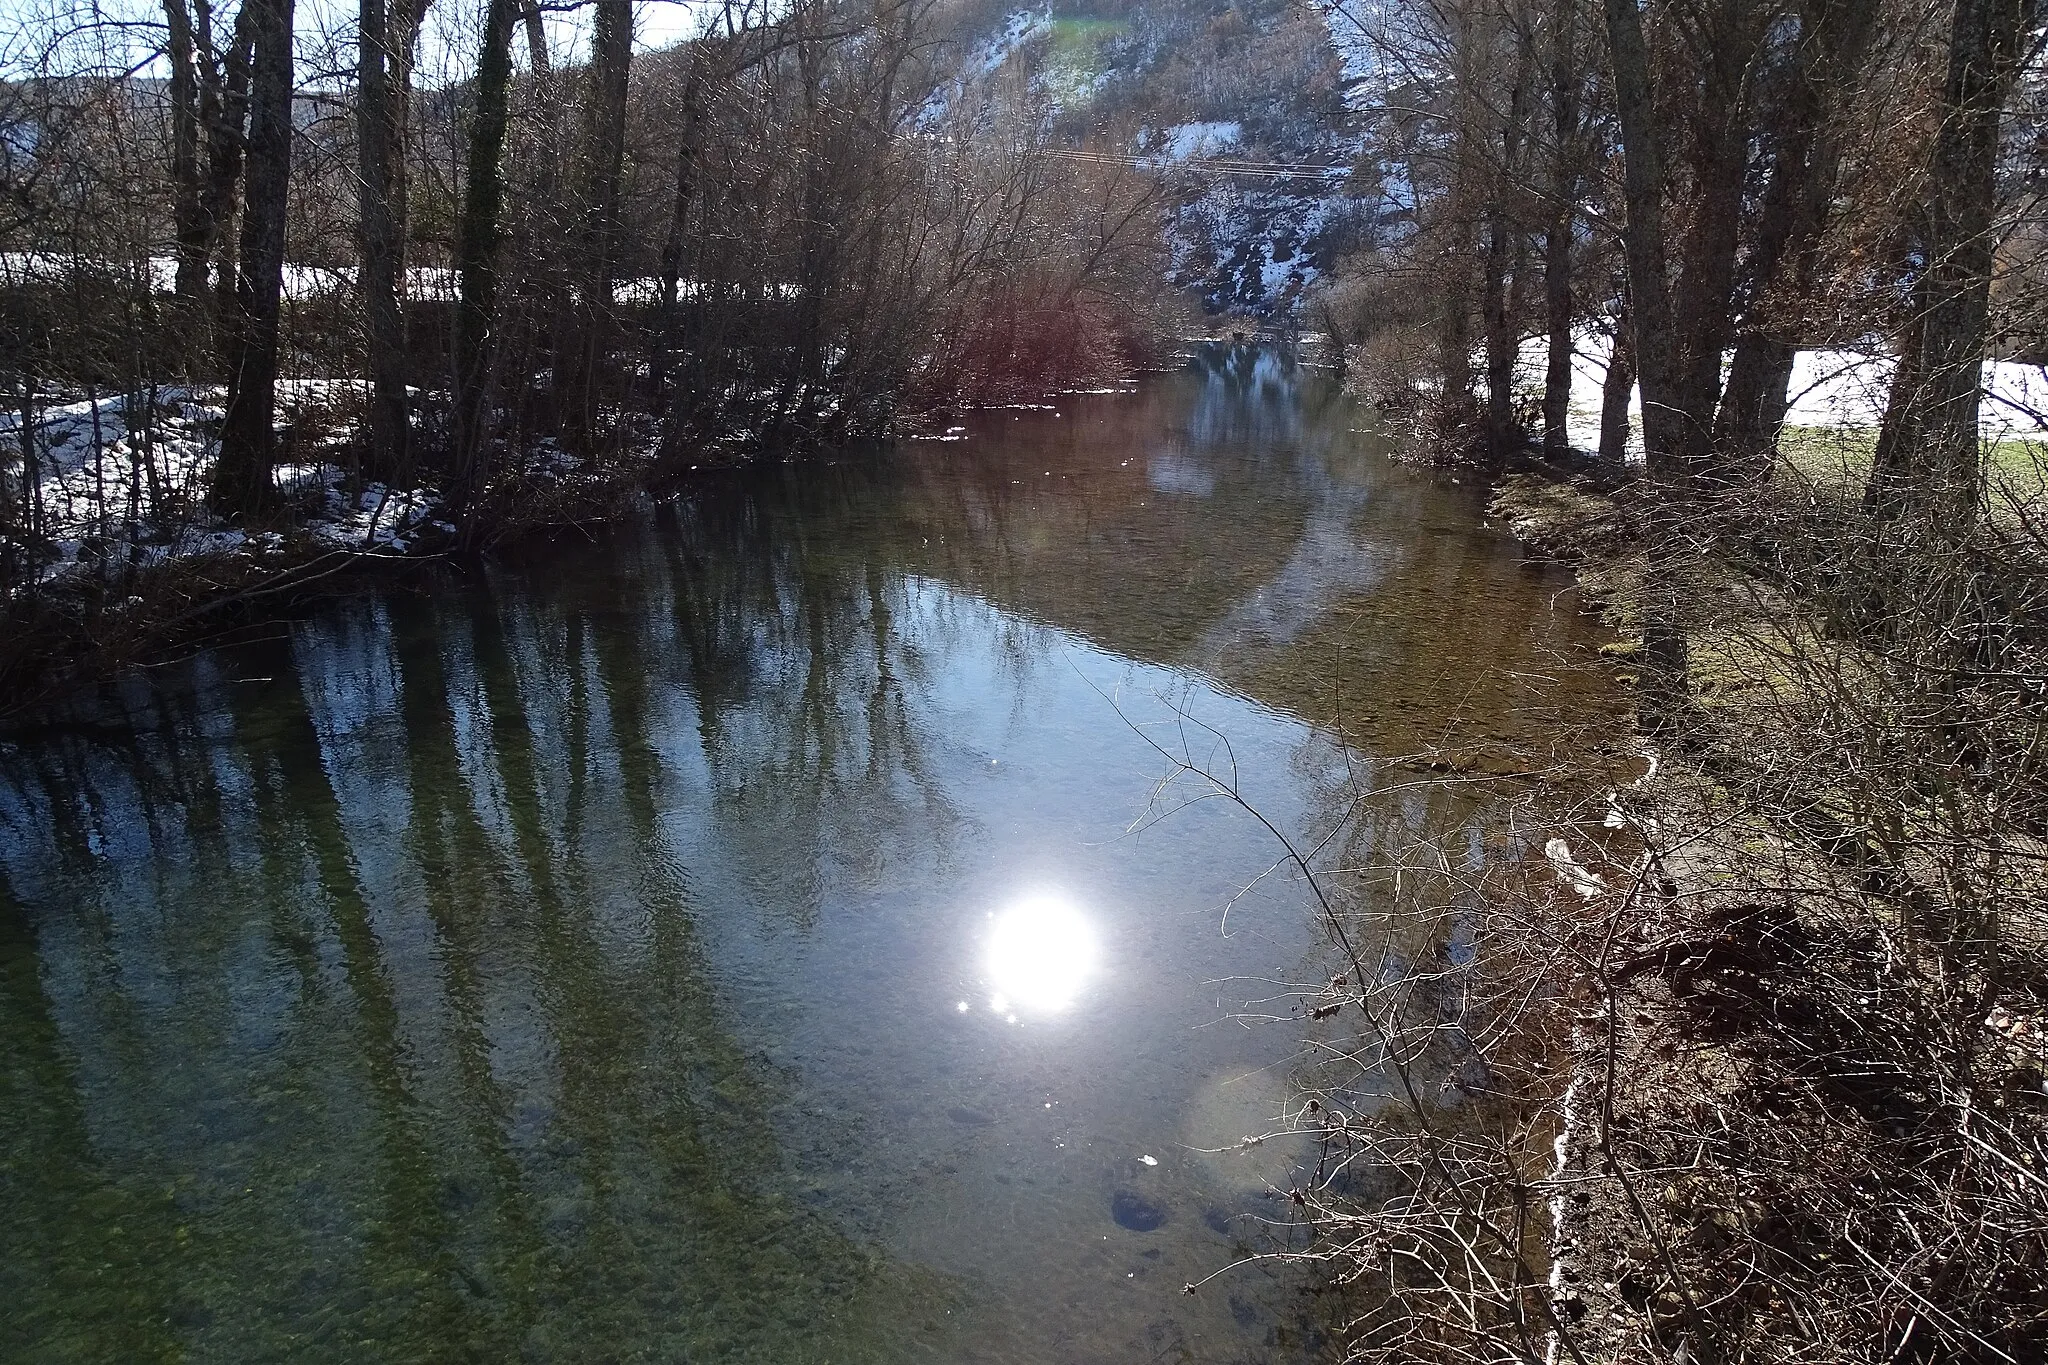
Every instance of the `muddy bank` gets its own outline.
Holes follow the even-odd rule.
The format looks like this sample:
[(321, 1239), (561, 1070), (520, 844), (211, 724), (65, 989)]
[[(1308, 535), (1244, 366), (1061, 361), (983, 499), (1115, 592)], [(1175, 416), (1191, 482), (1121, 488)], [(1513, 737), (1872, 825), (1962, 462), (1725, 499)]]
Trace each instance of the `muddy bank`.
[[(1547, 1297), (1572, 1347), (1590, 1360), (1808, 1358), (2034, 1359), (2048, 1343), (2048, 1186), (2040, 1160), (2048, 1124), (2048, 1037), (2039, 964), (2048, 945), (2048, 894), (2037, 861), (2011, 852), (2037, 846), (2043, 784), (2031, 754), (2042, 724), (2038, 699), (1982, 668), (1958, 681), (1951, 642), (1976, 619), (1945, 610), (1944, 579), (1961, 568), (2014, 604), (2035, 600), (2043, 559), (2024, 531), (1990, 525), (1940, 559), (1860, 513), (1769, 490), (1677, 523), (1638, 487), (1524, 473), (1502, 480), (1490, 509), (1537, 556), (1573, 565), (1607, 616), (1632, 634), (1646, 589), (1676, 598), (1687, 663), (1682, 682), (1657, 708), (1651, 773), (1582, 818), (1572, 846), (1600, 885), (1550, 897), (1547, 933), (1575, 946), (1571, 962), (1544, 975), (1556, 1003), (1547, 1026), (1569, 1041), (1569, 1066), (1528, 1098), (1558, 1119)], [(2028, 619), (2015, 611), (1994, 644), (2011, 670), (2040, 646)], [(1650, 581), (1649, 552), (1658, 535), (1680, 586)]]

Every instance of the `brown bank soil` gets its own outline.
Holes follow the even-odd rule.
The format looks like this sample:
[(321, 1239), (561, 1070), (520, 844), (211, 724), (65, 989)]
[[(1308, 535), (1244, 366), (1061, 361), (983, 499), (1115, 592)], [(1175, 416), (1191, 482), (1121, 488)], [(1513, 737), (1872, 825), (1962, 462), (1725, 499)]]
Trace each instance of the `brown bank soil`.
[[(1555, 911), (1574, 922), (1566, 931), (1580, 943), (1584, 969), (1557, 1002), (1573, 1016), (1558, 1029), (1570, 1037), (1550, 1248), (1553, 1309), (1586, 1360), (1667, 1361), (1682, 1347), (1691, 1352), (1690, 1312), (1669, 1265), (1670, 1245), (1712, 1242), (1728, 1211), (1690, 1206), (1672, 1174), (1692, 1164), (1669, 1137), (1690, 1126), (1701, 1109), (1726, 1104), (1737, 1091), (1740, 1066), (1727, 1040), (1700, 1029), (1678, 985), (1693, 944), (1711, 939), (1705, 916), (1692, 917), (1675, 877), (1689, 869), (1666, 858), (1651, 867), (1641, 839), (1610, 838), (1616, 863), (1602, 866), (1592, 844), (1577, 851), (1608, 886), (1601, 895), (1582, 901), (1559, 890)], [(1534, 556), (1568, 565), (1611, 624), (1629, 630), (1644, 569), (1642, 528), (1610, 481), (1545, 471), (1510, 473), (1498, 483), (1489, 510)], [(1660, 760), (1627, 792), (1627, 806), (1655, 804), (1664, 767)], [(1624, 662), (1637, 648), (1627, 636), (1608, 650)]]
[[(1562, 1113), (1552, 1208), (1550, 1302), (1565, 1330), (1554, 1358), (1612, 1361), (2048, 1360), (2048, 1159), (2044, 1159), (2042, 964), (2048, 960), (2048, 924), (2031, 895), (2006, 895), (1997, 951), (1928, 930), (1934, 917), (1953, 928), (1954, 899), (1923, 894), (1822, 800), (1779, 808), (1760, 799), (1758, 754), (1831, 752), (1792, 731), (1814, 709), (1745, 642), (1772, 635), (1771, 592), (1754, 591), (1742, 612), (1692, 638), (1693, 675), (1677, 725), (1658, 727), (1648, 774), (1610, 799), (1605, 838), (1579, 838), (1574, 851), (1606, 885), (1595, 895), (1555, 895), (1558, 937), (1576, 944), (1569, 981), (1556, 981), (1557, 1033), (1570, 1035), (1569, 1089), (1552, 1097)], [(1518, 472), (1500, 482), (1491, 510), (1535, 555), (1569, 564), (1625, 636), (1635, 628), (1649, 545), (1640, 493), (1626, 481)], [(1743, 574), (1706, 556), (1689, 565), (1688, 591), (1740, 596)], [(1609, 646), (1625, 671), (1636, 645)]]

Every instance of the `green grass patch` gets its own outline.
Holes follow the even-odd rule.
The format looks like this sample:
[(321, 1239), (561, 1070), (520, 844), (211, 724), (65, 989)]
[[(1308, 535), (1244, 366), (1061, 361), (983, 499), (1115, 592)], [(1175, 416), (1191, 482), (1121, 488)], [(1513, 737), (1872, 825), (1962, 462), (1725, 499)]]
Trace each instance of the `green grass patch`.
[[(1778, 447), (1781, 471), (1813, 486), (1817, 492), (1859, 497), (1868, 481), (1878, 436), (1875, 428), (1837, 428), (1788, 425), (1782, 429)], [(2048, 495), (2048, 442), (2019, 439), (2002, 439), (1986, 444), (1987, 477), (1995, 501), (2001, 492), (2024, 501), (2039, 501)]]
[(1100, 19), (1059, 19), (1051, 24), (1042, 70), (1046, 82), (1064, 99), (1075, 99), (1085, 95), (1102, 71), (1101, 49), (1105, 43), (1130, 29), (1128, 21)]
[(1782, 469), (1821, 490), (1859, 492), (1867, 482), (1875, 451), (1876, 430), (1867, 428), (1837, 428), (1787, 425), (1782, 430), (1777, 448)]
[(1050, 42), (1054, 52), (1062, 56), (1086, 54), (1091, 56), (1105, 42), (1128, 31), (1131, 25), (1128, 20), (1070, 18), (1055, 20), (1051, 25)]

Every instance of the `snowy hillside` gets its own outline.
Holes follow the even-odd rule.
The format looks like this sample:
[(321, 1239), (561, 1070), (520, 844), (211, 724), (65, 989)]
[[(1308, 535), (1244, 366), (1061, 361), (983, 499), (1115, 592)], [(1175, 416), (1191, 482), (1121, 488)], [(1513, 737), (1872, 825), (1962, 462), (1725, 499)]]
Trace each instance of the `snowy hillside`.
[(962, 36), (961, 80), (944, 98), (959, 99), (975, 83), (1015, 69), (1031, 82), (1056, 141), (1125, 157), (1166, 174), (1172, 197), (1168, 229), (1174, 281), (1196, 293), (1209, 312), (1289, 313), (1338, 255), (1369, 239), (1385, 215), (1379, 184), (1350, 175), (1362, 142), (1345, 93), (1355, 59), (1341, 53), (1320, 10), (1289, 0), (1244, 0), (1220, 13), (1185, 0), (1135, 0), (1122, 4), (1012, 10)]

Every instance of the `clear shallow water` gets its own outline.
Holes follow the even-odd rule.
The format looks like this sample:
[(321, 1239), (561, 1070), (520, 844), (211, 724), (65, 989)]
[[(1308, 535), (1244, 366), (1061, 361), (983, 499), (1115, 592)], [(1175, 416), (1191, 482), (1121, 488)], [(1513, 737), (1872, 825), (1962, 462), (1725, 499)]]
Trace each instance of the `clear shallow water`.
[(1149, 815), (1179, 714), (1225, 735), (1246, 795), (1283, 830), (1316, 831), (1371, 755), (1408, 788), (1374, 838), (1484, 838), (1488, 807), (1427, 763), (1502, 772), (1523, 766), (1593, 705), (1564, 668), (1594, 640), (1563, 585), (1480, 525), (1477, 496), (1388, 464), (1358, 409), (1266, 354), (1217, 351), (1137, 392), (976, 419), (969, 441), (734, 476), (596, 542), (554, 545), (432, 597), (391, 592), (333, 603), (267, 642), (210, 653), (0, 745), (0, 1305), (0, 1358), (30, 1360), (1311, 1361), (1335, 1312), (1292, 1271), (1257, 1264), (1181, 1293), (1246, 1251), (1304, 1243), (1281, 1196), (1304, 1152), (1277, 1142), (1239, 1150), (1281, 1107), (1304, 1033), (1284, 986), (1329, 976), (1325, 945), (1303, 885), (1265, 872), (1279, 852), (1255, 820), (1221, 800)]

